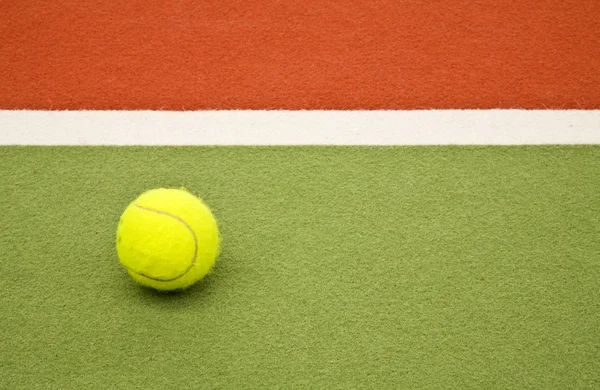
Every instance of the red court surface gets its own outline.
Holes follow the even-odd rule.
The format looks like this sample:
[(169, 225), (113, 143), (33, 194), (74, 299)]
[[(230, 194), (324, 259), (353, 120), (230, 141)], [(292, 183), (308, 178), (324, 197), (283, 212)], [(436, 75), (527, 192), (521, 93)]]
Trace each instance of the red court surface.
[(373, 109), (476, 108), (587, 109), (600, 108), (600, 0), (546, 0), (538, 1), (486, 0), (404, 1), (390, 0), (368, 1), (197, 1), (151, 2), (138, 0), (81, 2), (76, 0), (40, 1), (0, 0), (0, 109), (149, 109), (182, 110), (221, 109)]

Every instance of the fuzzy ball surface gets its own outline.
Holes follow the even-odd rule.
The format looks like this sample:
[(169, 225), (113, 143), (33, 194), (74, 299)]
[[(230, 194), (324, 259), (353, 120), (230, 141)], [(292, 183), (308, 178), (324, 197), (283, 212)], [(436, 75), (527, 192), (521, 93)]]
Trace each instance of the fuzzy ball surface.
[(211, 211), (203, 201), (189, 192), (181, 189), (158, 188), (145, 192), (127, 206), (120, 219), (116, 236), (116, 248), (120, 262), (135, 281), (145, 286), (164, 291), (174, 290), (187, 288), (201, 279), (211, 270), (219, 253), (220, 241), (217, 223)]

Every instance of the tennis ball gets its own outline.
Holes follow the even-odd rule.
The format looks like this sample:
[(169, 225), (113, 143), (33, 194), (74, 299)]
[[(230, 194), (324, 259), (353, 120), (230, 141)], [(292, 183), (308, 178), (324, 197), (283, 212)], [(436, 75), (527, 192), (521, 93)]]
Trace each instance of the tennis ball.
[(220, 238), (216, 221), (209, 208), (198, 198), (185, 190), (177, 189), (158, 188), (145, 192), (127, 206), (120, 219), (116, 236), (116, 247), (119, 260), (134, 280), (142, 285), (163, 291), (182, 289), (190, 286), (205, 276), (212, 268), (219, 253)]

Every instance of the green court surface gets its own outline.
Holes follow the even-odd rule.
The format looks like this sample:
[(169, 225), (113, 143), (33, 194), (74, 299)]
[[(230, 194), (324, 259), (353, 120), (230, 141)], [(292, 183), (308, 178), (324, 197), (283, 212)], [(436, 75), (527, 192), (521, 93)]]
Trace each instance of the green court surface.
[[(2, 188), (2, 212), (0, 216), (0, 338), (0, 389), (359, 389), (600, 389), (600, 146), (549, 147), (0, 147), (0, 181)], [(138, 194), (150, 188), (183, 186), (203, 198), (217, 216), (223, 239), (222, 253), (211, 275), (183, 294), (160, 294), (136, 285), (117, 261), (114, 240), (119, 215)]]

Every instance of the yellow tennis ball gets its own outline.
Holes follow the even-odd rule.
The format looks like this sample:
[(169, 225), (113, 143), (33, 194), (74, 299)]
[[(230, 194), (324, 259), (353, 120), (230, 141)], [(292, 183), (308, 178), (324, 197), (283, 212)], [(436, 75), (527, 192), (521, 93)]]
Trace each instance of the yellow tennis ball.
[(212, 268), (219, 253), (220, 238), (216, 221), (210, 210), (201, 200), (185, 190), (160, 188), (145, 192), (127, 206), (120, 219), (116, 237), (116, 248), (120, 262), (137, 283), (163, 291), (187, 288), (205, 276)]

